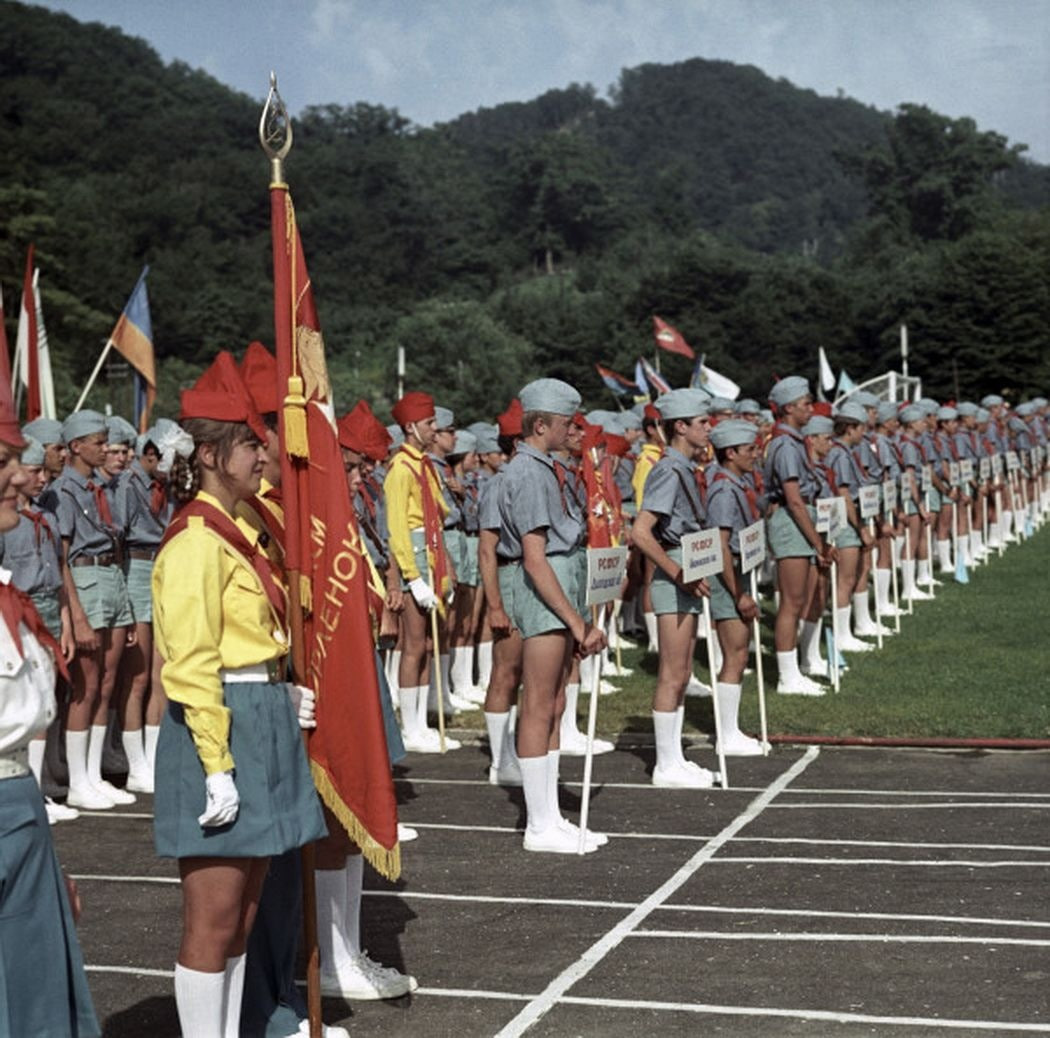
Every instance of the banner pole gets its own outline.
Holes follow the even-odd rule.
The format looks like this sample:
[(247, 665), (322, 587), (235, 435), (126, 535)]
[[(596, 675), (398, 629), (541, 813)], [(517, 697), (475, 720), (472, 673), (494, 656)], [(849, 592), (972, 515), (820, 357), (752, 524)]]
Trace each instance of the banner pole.
[(430, 609), (432, 638), (433, 646), (431, 656), (434, 679), (436, 687), (437, 707), (440, 753), (446, 753), (446, 745), (443, 680), (441, 672), (438, 611), (436, 605)]
[(875, 589), (874, 597), (875, 601), (875, 612), (877, 631), (876, 637), (878, 649), (883, 649), (882, 618), (878, 591), (877, 568), (880, 553), (875, 537), (875, 523), (873, 518), (869, 518), (868, 527), (873, 536), (873, 543), (871, 555), (871, 578), (874, 583)]
[(840, 691), (839, 644), (839, 629), (837, 607), (837, 581), (838, 569), (837, 562), (832, 561), (830, 570), (832, 615), (832, 651), (828, 666), (831, 671), (833, 688), (836, 693)]
[[(766, 703), (766, 698), (759, 618), (756, 616), (752, 622), (752, 627), (755, 649), (755, 662), (759, 701), (760, 723), (760, 733), (763, 755), (768, 756), (771, 747), (768, 738)], [(758, 595), (757, 572), (753, 568), (750, 573), (751, 597), (758, 604)]]
[(108, 340), (74, 408), (74, 412), (81, 410), (83, 404), (90, 391), (113, 344), (111, 339)]
[(712, 692), (712, 703), (715, 725), (717, 752), (722, 789), (727, 790), (729, 786), (722, 734), (722, 728), (717, 689), (717, 674), (714, 662), (713, 637), (709, 597), (705, 595), (702, 600), (705, 635), (707, 646), (708, 669), (710, 685)]
[[(597, 706), (600, 690), (602, 652), (595, 654), (591, 677), (590, 700), (588, 710), (588, 717), (580, 816), (578, 854), (582, 855), (586, 853), (586, 842), (593, 763), (593, 745), (596, 728)], [(599, 627), (602, 619), (602, 608), (597, 606), (591, 606), (592, 626)]]
[[(890, 538), (891, 585), (895, 612), (894, 619), (895, 633), (899, 634), (901, 629), (901, 616), (899, 592), (898, 566), (900, 554), (900, 547), (895, 536)], [(907, 529), (905, 525), (905, 535), (907, 539)]]

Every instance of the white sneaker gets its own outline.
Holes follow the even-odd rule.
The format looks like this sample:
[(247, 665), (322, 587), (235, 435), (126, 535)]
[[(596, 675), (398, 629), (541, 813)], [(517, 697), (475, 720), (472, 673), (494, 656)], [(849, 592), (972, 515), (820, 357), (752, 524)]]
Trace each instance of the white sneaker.
[(839, 650), (843, 652), (868, 652), (873, 650), (877, 647), (850, 635), (845, 635), (840, 637), (838, 645)]
[[(606, 695), (615, 694), (621, 690), (604, 677), (600, 679), (599, 690), (599, 695)], [(580, 695), (589, 695), (591, 691), (591, 687), (589, 683), (585, 685), (581, 683)]]
[(724, 740), (722, 744), (722, 751), (725, 756), (746, 757), (763, 755), (763, 747), (761, 742), (739, 732), (731, 737)]
[[(338, 1026), (322, 1024), (322, 1038), (350, 1038), (349, 1032), (344, 1028)], [(292, 1035), (287, 1036), (287, 1038), (309, 1038), (310, 1031), (308, 1018), (300, 1021), (298, 1030)]]
[(398, 822), (397, 831), (397, 836), (399, 843), (403, 843), (410, 842), (418, 838), (418, 830)]
[(154, 777), (150, 774), (140, 774), (133, 771), (129, 773), (126, 785), (126, 790), (133, 793), (154, 794)]
[(928, 592), (923, 591), (918, 586), (910, 593), (905, 593), (902, 597), (904, 601), (917, 601), (932, 600), (935, 596)]
[(339, 997), (349, 1000), (377, 1000), (399, 998), (418, 988), (418, 983), (413, 976), (404, 974), (392, 967), (385, 967), (369, 958), (363, 950), (354, 961), (341, 963), (337, 974), (327, 973), (322, 969), (320, 976), (321, 994), (327, 997)]
[(69, 806), (86, 810), (107, 810), (116, 806), (116, 801), (111, 798), (99, 788), (89, 784), (82, 787), (70, 786), (66, 802)]
[(484, 704), (487, 694), (486, 689), (479, 686), (470, 686), (470, 687), (458, 693), (462, 699), (476, 706)]
[(79, 817), (80, 812), (73, 807), (57, 803), (49, 797), (44, 797), (45, 808), (48, 818), (49, 824), (53, 825), (57, 822), (68, 820), (73, 820)]
[[(594, 844), (595, 849), (604, 846), (608, 843), (608, 838), (607, 834), (598, 832), (588, 829), (586, 839), (585, 848), (590, 846), (590, 844)], [(578, 850), (578, 842), (581, 828), (562, 816), (557, 823), (559, 828), (563, 831), (569, 834), (576, 840)]]
[[(440, 738), (439, 731), (428, 728), (411, 736), (402, 734), (405, 751), (426, 754), (441, 753)], [(452, 750), (460, 747), (460, 742), (446, 735), (445, 741), (447, 750)]]
[(95, 786), (106, 796), (118, 805), (129, 805), (136, 802), (136, 797), (131, 793), (114, 786), (104, 779)]
[(826, 691), (824, 687), (804, 676), (800, 675), (797, 679), (789, 681), (778, 681), (777, 692), (781, 694), (817, 696), (823, 696)]
[[(578, 833), (567, 831), (558, 824), (554, 824), (539, 832), (535, 832), (527, 828), (523, 840), (523, 847), (526, 851), (542, 853), (577, 854), (579, 849), (579, 840)], [(585, 844), (584, 853), (591, 853), (598, 849), (598, 845), (589, 841)]]
[(685, 691), (685, 696), (696, 697), (709, 697), (713, 694), (710, 686), (702, 682), (692, 673)]
[(830, 673), (828, 662), (823, 659), (803, 661), (800, 668), (802, 674), (811, 677), (818, 677), (826, 680), (830, 680)]
[(692, 761), (685, 764), (677, 764), (663, 768), (658, 766), (654, 769), (652, 777), (652, 786), (660, 788), (686, 788), (703, 789), (712, 788), (715, 777), (713, 773), (697, 766), (691, 767)]
[(451, 706), (453, 713), (476, 709), (476, 704), (455, 692), (448, 693), (448, 705)]
[(869, 624), (856, 625), (854, 633), (860, 637), (876, 637), (881, 633), (884, 637), (893, 634), (894, 631), (872, 620)]
[(498, 786), (523, 786), (520, 769), (516, 761), (502, 762), (498, 769), (490, 765), (488, 778), (491, 785)]
[[(569, 739), (562, 735), (560, 750), (563, 756), (584, 756), (586, 752), (587, 737), (577, 730)], [(613, 751), (615, 747), (613, 743), (606, 740), (594, 737), (592, 748), (593, 756)]]

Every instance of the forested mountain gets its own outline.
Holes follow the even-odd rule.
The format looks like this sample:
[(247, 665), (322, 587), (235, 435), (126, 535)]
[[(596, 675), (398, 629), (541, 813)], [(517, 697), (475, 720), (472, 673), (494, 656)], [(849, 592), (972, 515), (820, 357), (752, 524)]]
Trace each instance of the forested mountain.
[[(340, 401), (367, 395), (382, 413), (392, 403), (396, 345), (408, 350), (410, 382), (423, 380), (466, 417), (489, 416), (527, 378), (544, 372), (573, 379), (593, 406), (612, 403), (592, 370), (595, 360), (629, 372), (639, 353), (651, 353), (650, 315), (659, 313), (750, 393), (765, 393), (773, 373), (811, 372), (818, 344), (857, 379), (879, 372), (893, 355), (900, 321), (910, 326), (914, 367), (934, 393), (966, 393), (1008, 388), (1020, 391), (1050, 382), (1050, 169), (1028, 162), (1001, 136), (911, 105), (885, 114), (848, 99), (821, 97), (750, 67), (698, 60), (626, 70), (607, 99), (579, 84), (422, 130), (397, 111), (350, 99), (302, 112), (288, 169)], [(239, 351), (253, 338), (272, 341), (267, 165), (255, 138), (260, 104), (179, 63), (165, 65), (147, 44), (109, 28), (16, 3), (0, 3), (0, 273), (12, 342), (26, 246), (35, 242), (61, 405), (71, 406), (144, 263), (151, 264), (149, 287), (161, 377), (160, 410), (174, 412), (178, 391), (219, 346)], [(91, 403), (127, 407), (127, 382), (115, 377), (92, 394)], [(669, 357), (674, 382), (688, 378), (688, 363)]]

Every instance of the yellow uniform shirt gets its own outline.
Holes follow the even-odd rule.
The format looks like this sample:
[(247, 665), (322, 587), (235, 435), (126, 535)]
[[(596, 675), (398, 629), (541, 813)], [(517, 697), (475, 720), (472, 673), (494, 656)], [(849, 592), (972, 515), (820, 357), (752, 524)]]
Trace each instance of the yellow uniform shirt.
[[(224, 703), (220, 670), (263, 664), (286, 655), (287, 642), (254, 569), (225, 540), (206, 527), (200, 518), (192, 517), (187, 527), (168, 543), (155, 562), (152, 575), (153, 615), (156, 645), (163, 659), (162, 678), (168, 698), (184, 706), (184, 715), (206, 774), (229, 770), (235, 766), (229, 750), (230, 714)], [(254, 545), (258, 533), (242, 523), (239, 528)], [(223, 508), (215, 498), (202, 492), (198, 496), (217, 508)]]
[[(422, 469), (422, 452), (405, 443), (394, 455), (384, 481), (390, 550), (397, 562), (403, 577), (407, 582), (420, 576), (409, 531), (423, 527), (424, 523), (420, 477)], [(432, 494), (442, 517), (448, 513), (448, 507), (436, 476), (431, 468), (429, 478)]]
[(663, 450), (660, 445), (649, 443), (644, 443), (640, 450), (632, 477), (632, 486), (634, 493), (636, 507), (639, 513), (642, 509), (642, 502), (645, 482), (651, 469), (662, 456)]

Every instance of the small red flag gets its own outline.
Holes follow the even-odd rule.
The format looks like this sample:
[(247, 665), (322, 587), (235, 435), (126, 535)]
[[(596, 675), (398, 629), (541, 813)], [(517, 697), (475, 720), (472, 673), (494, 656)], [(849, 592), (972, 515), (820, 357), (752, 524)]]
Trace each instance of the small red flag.
[(24, 352), (26, 396), (26, 420), (27, 424), (42, 415), (39, 369), (39, 348), (36, 304), (33, 277), (34, 246), (30, 244), (28, 249), (23, 287), (22, 305), (19, 324), (19, 345)]
[(657, 346), (669, 352), (678, 354), (695, 360), (695, 352), (686, 342), (679, 331), (659, 317), (654, 315), (653, 319), (654, 327), (654, 335)]

